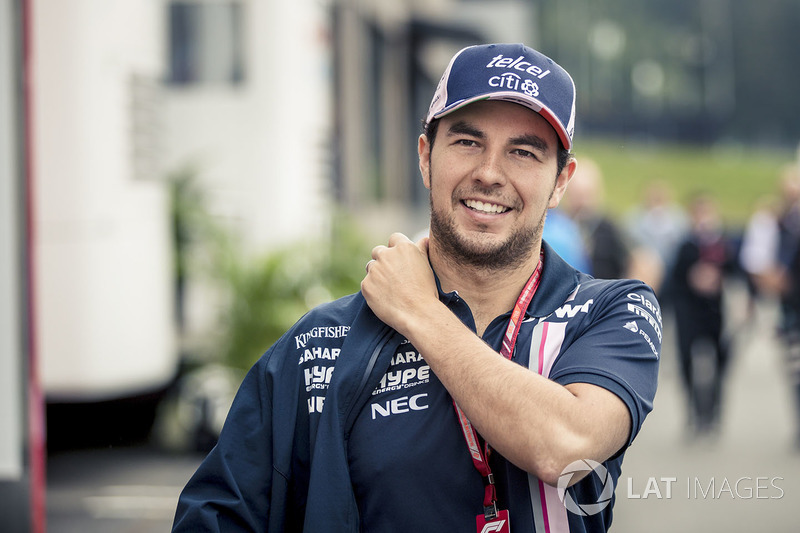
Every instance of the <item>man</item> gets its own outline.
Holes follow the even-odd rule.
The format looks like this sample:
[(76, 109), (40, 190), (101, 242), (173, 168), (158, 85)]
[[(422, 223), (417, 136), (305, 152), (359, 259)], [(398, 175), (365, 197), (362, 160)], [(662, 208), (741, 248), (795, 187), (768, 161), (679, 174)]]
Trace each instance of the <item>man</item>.
[[(630, 263), (630, 251), (623, 234), (614, 220), (604, 212), (604, 179), (600, 167), (590, 159), (582, 158), (579, 167), (570, 182), (569, 191), (564, 200), (564, 210), (577, 225), (588, 252), (590, 263), (589, 272), (594, 278), (613, 279), (625, 277), (629, 271)], [(548, 214), (548, 225), (551, 218)]]
[(786, 165), (781, 172), (779, 197), (773, 206), (771, 201), (755, 211), (749, 221), (744, 235), (739, 257), (740, 265), (747, 274), (754, 297), (778, 298), (780, 313), (777, 330), (786, 363), (786, 373), (793, 391), (794, 403), (795, 448), (800, 451), (800, 161)]
[[(310, 311), (268, 351), (248, 374), (233, 405), (219, 442), (181, 494), (174, 530), (361, 531), (508, 531), (513, 522), (514, 532), (603, 531), (610, 525), (614, 483), (619, 475), (622, 457), (653, 405), (661, 337), (658, 307), (651, 290), (639, 281), (598, 281), (573, 269), (540, 240), (546, 211), (557, 206), (577, 165), (571, 155), (575, 94), (571, 77), (549, 58), (523, 45), (498, 44), (465, 48), (451, 60), (433, 99), (418, 146), (421, 173), (431, 197), (430, 237), (414, 243), (398, 233), (373, 251), (361, 292)], [(593, 473), (576, 465), (597, 465)]]
[[(678, 356), (679, 364), (687, 402), (687, 428), (692, 432), (691, 436), (713, 435), (719, 429), (723, 397), (723, 388), (730, 355), (729, 340), (724, 332), (725, 318), (724, 294), (726, 278), (735, 273), (736, 255), (730, 237), (726, 234), (717, 203), (709, 193), (699, 191), (689, 201), (690, 230), (677, 248), (674, 261), (667, 277), (667, 295), (675, 310)], [(711, 375), (694, 372), (705, 362)]]

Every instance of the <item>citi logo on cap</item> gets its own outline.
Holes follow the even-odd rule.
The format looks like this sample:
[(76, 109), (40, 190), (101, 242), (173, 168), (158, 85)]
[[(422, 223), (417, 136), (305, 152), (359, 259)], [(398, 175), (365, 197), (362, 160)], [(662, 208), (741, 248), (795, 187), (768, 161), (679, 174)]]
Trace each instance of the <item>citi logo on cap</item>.
[(535, 76), (539, 79), (546, 77), (551, 72), (549, 69), (545, 70), (538, 66), (534, 65), (530, 62), (525, 60), (525, 56), (521, 55), (515, 59), (507, 58), (501, 54), (494, 57), (486, 66), (486, 68), (501, 68), (514, 69)]
[(529, 79), (524, 79), (514, 73), (507, 72), (497, 76), (493, 76), (489, 78), (488, 83), (491, 87), (504, 88), (515, 91), (519, 91), (523, 92), (529, 96), (535, 97), (539, 96), (539, 88), (537, 84)]

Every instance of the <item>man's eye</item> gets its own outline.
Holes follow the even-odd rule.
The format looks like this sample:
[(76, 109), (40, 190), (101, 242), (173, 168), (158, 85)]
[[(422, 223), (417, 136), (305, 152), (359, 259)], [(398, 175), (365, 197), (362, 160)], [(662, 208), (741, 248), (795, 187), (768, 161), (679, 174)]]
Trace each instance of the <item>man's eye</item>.
[(456, 143), (464, 146), (471, 147), (477, 146), (477, 145), (476, 141), (469, 139), (461, 139), (457, 141), (458, 142)]
[(522, 149), (515, 149), (514, 152), (516, 154), (523, 157), (527, 157), (536, 158), (535, 154), (529, 151)]

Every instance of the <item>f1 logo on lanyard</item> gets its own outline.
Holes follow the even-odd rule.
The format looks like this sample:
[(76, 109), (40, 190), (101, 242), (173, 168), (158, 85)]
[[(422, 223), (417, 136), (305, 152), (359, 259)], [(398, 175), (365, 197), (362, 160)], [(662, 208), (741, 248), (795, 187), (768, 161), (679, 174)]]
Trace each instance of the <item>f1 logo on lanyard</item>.
[(478, 533), (488, 533), (492, 532), (503, 533), (510, 533), (510, 521), (507, 510), (500, 510), (497, 514), (496, 518), (490, 521), (487, 521), (484, 515), (480, 514), (476, 516), (476, 528)]

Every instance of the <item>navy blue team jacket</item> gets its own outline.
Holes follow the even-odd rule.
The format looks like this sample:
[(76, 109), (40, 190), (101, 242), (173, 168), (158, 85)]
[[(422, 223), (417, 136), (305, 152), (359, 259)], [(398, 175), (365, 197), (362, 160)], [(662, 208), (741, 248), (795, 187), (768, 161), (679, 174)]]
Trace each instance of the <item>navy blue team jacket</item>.
[[(475, 531), (475, 516), (482, 511), (483, 481), (472, 464), (448, 394), (420, 355), (406, 339), (378, 320), (358, 293), (318, 307), (303, 317), (259, 359), (248, 373), (237, 394), (216, 447), (210, 452), (180, 495), (173, 531), (357, 532), (362, 531)], [(626, 403), (632, 418), (631, 443), (651, 409), (656, 388), (661, 340), (661, 316), (653, 291), (641, 282), (629, 280), (596, 280), (570, 267), (544, 242), (544, 265), (540, 287), (529, 307), (514, 352), (514, 361), (527, 366), (535, 353), (543, 324), (561, 333), (549, 377), (559, 383), (589, 382), (610, 390)], [(536, 531), (527, 474), (494, 452), (491, 463), (497, 478), (500, 507), (508, 509), (514, 533)], [(613, 497), (609, 505), (589, 517), (568, 512), (570, 531), (606, 531), (611, 524)], [(604, 483), (597, 475), (588, 475), (566, 491), (575, 503), (598, 503)], [(440, 294), (442, 301), (473, 330), (472, 313), (456, 293)], [(485, 331), (484, 340), (498, 351), (509, 313), (496, 318)], [(615, 485), (620, 473), (624, 449), (603, 464)]]

